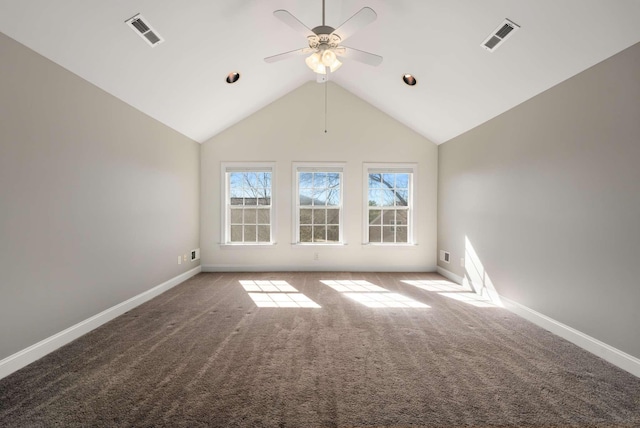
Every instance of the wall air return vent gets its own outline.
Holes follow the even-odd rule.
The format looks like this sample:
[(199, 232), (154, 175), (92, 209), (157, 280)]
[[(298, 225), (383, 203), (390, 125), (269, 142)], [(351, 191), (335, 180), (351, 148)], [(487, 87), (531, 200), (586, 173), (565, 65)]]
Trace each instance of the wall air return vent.
[(164, 40), (151, 26), (146, 19), (139, 14), (138, 14), (125, 21), (131, 28), (137, 34), (151, 46), (155, 46), (163, 42)]
[(494, 51), (503, 44), (505, 40), (509, 38), (516, 30), (520, 28), (518, 25), (508, 19), (505, 19), (484, 41), (481, 45), (482, 47), (490, 52)]

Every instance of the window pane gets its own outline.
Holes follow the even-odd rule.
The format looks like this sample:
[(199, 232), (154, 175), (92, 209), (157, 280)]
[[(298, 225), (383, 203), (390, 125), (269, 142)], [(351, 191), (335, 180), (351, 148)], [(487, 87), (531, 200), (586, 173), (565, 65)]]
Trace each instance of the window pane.
[(299, 187), (302, 188), (311, 188), (313, 183), (313, 173), (306, 172), (303, 172), (299, 173)]
[(313, 187), (320, 188), (326, 187), (327, 186), (327, 182), (326, 178), (327, 174), (323, 172), (317, 172), (315, 173), (314, 174), (313, 183)]
[(262, 206), (267, 206), (271, 204), (271, 200), (270, 196), (265, 196), (258, 198), (258, 204)]
[(244, 228), (244, 242), (256, 242), (256, 225), (245, 225)]
[(382, 184), (381, 183), (381, 174), (377, 173), (372, 173), (374, 174), (369, 174), (369, 188), (373, 189), (377, 188), (381, 188)]
[(312, 204), (313, 196), (313, 191), (310, 189), (300, 189), (300, 202), (299, 202), (301, 206), (308, 206)]
[(405, 226), (400, 226), (396, 227), (396, 242), (401, 243), (407, 243), (408, 241), (408, 228)]
[(326, 205), (327, 195), (327, 191), (324, 189), (314, 189), (313, 200), (313, 205), (316, 206), (324, 206)]
[(381, 227), (375, 226), (370, 226), (369, 229), (369, 242), (381, 242)]
[(397, 210), (396, 213), (396, 224), (399, 225), (407, 225), (408, 223), (408, 210)]
[(327, 209), (326, 222), (327, 224), (334, 225), (338, 225), (340, 221), (340, 210), (338, 209)]
[(389, 189), (385, 189), (381, 190), (382, 193), (382, 197), (381, 206), (394, 206), (395, 197), (395, 193), (393, 190)]
[(245, 209), (244, 212), (244, 223), (247, 224), (256, 224), (257, 216), (257, 210), (255, 209)]
[(327, 226), (327, 241), (332, 242), (339, 242), (339, 226), (335, 225), (336, 226)]
[(393, 173), (386, 173), (382, 175), (383, 185), (383, 187), (389, 188), (393, 188), (395, 185), (395, 174)]
[(326, 227), (324, 226), (314, 226), (313, 229), (313, 241), (316, 242), (324, 242), (326, 239)]
[(372, 225), (377, 225), (381, 224), (382, 215), (382, 211), (380, 210), (370, 210), (369, 213), (369, 224)]
[(326, 223), (326, 210), (324, 209), (314, 209), (313, 212), (313, 224), (318, 225), (318, 224), (323, 225)]
[(368, 206), (379, 206), (377, 196), (378, 196), (377, 193), (379, 193), (375, 190), (369, 190), (368, 193)]
[(328, 187), (332, 187), (339, 186), (340, 182), (340, 174), (338, 173), (327, 173), (326, 175), (327, 179), (327, 183)]
[(314, 210), (308, 209), (300, 209), (300, 216), (299, 223), (302, 224), (307, 224), (307, 225), (312, 223), (312, 211)]
[(257, 174), (258, 180), (258, 185), (266, 189), (270, 189), (271, 187), (271, 173), (269, 172), (261, 172)]
[(396, 175), (396, 188), (401, 188), (406, 189), (408, 188), (409, 178), (409, 174), (407, 173), (399, 173), (397, 174)]
[(256, 188), (258, 184), (257, 175), (255, 172), (246, 172), (245, 175), (245, 187)]
[(408, 190), (396, 190), (396, 206), (408, 206)]
[(237, 172), (232, 172), (230, 173), (229, 174), (229, 179), (230, 187), (233, 188), (242, 188), (243, 186), (243, 173)]
[(260, 209), (258, 210), (257, 211), (257, 223), (260, 224), (270, 224), (270, 210), (268, 209)]
[(231, 209), (230, 218), (231, 216), (231, 223), (234, 224), (240, 224), (242, 223), (243, 215), (242, 209)]
[(300, 242), (312, 242), (312, 227), (310, 226), (301, 226), (300, 229)]
[(253, 197), (246, 197), (244, 200), (244, 204), (247, 206), (256, 206), (257, 204), (257, 198)]
[(258, 242), (270, 242), (270, 226), (268, 225), (259, 225), (258, 228)]
[(384, 190), (382, 189), (377, 189), (375, 190), (371, 190), (369, 193), (369, 198), (371, 202), (368, 204), (371, 206), (382, 206), (384, 205), (383, 198), (384, 194)]
[(390, 225), (396, 224), (395, 223), (395, 210), (384, 210), (383, 213), (383, 224)]
[(395, 238), (394, 234), (395, 226), (383, 226), (382, 228), (383, 235), (382, 233), (383, 242), (395, 242)]
[(327, 205), (332, 206), (339, 206), (340, 204), (340, 192), (339, 187), (335, 189), (329, 189), (327, 193), (326, 202), (327, 200)]
[(245, 195), (244, 194), (242, 187), (232, 187), (230, 190), (230, 196), (232, 199), (235, 198), (241, 198)]
[(231, 226), (231, 242), (242, 242), (242, 226)]

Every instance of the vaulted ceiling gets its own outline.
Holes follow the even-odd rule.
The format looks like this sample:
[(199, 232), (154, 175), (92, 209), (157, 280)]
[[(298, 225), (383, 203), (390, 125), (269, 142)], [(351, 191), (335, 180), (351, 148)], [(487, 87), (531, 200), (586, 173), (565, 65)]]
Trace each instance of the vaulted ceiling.
[[(640, 0), (326, 0), (326, 24), (336, 28), (365, 5), (375, 10), (378, 18), (351, 37), (346, 45), (383, 56), (383, 63), (376, 67), (346, 60), (330, 79), (432, 141), (440, 144), (482, 123), (591, 66), (640, 41)], [(304, 55), (268, 65), (263, 58), (307, 46), (304, 38), (274, 16), (274, 10), (286, 9), (311, 29), (322, 23), (322, 0), (60, 0), (0, 0), (0, 31), (161, 122), (200, 143), (317, 76), (305, 66)], [(139, 12), (165, 41), (152, 48), (124, 22)], [(522, 27), (492, 53), (480, 45), (507, 18)], [(419, 82), (413, 87), (403, 84), (402, 75), (411, 72)], [(241, 78), (234, 84), (225, 83), (229, 72), (240, 72)], [(321, 99), (309, 99), (309, 103), (325, 102)]]

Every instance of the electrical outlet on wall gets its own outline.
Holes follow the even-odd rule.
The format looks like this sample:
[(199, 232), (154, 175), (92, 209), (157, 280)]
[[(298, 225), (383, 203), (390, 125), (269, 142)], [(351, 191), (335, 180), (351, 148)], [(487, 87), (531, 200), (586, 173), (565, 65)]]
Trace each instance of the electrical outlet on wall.
[(460, 258), (460, 265), (461, 267), (465, 267), (465, 260), (464, 258)]
[(178, 264), (179, 266), (182, 262), (182, 257), (180, 256), (178, 256)]

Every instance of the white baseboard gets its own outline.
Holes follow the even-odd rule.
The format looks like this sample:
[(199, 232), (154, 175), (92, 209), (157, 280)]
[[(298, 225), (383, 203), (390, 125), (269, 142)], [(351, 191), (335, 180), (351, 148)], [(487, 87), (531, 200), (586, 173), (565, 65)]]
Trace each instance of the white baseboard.
[[(597, 356), (640, 378), (640, 359), (637, 358), (566, 325), (559, 322), (549, 317), (502, 296), (498, 296), (505, 308), (519, 316), (567, 340), (585, 350)], [(465, 279), (457, 275), (439, 266), (437, 266), (437, 272), (448, 279), (458, 284), (462, 285)]]
[(501, 297), (504, 307), (519, 316), (559, 336), (634, 375), (640, 378), (640, 359), (635, 357), (568, 326), (509, 299)]
[(405, 267), (391, 266), (359, 266), (355, 265), (349, 266), (337, 266), (333, 265), (329, 266), (317, 264), (319, 265), (223, 265), (202, 265), (202, 272), (434, 272), (433, 267), (426, 266), (409, 266)]
[(1, 379), (35, 361), (102, 325), (179, 284), (201, 272), (202, 267), (198, 266), (165, 282), (101, 312), (62, 331), (20, 351), (0, 361), (0, 379)]
[(436, 270), (439, 274), (456, 283), (460, 285), (462, 285), (464, 281), (464, 278), (453, 273), (439, 266), (437, 266)]

